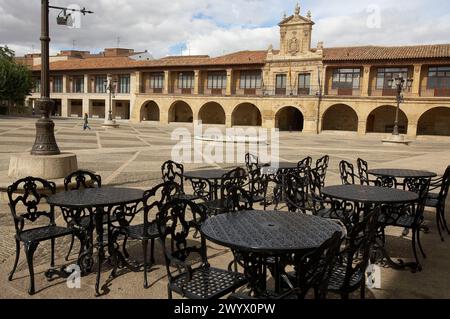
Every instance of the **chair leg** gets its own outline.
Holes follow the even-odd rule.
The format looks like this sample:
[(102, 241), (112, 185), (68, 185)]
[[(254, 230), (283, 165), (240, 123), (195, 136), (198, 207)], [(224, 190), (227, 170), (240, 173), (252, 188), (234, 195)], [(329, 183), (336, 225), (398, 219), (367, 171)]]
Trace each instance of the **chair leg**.
[(38, 242), (28, 242), (26, 243), (25, 244), (25, 250), (27, 262), (29, 270), (30, 278), (30, 284), (28, 292), (32, 296), (35, 292), (34, 272), (33, 263), (33, 256), (39, 244)]
[(148, 265), (147, 256), (148, 244), (148, 240), (143, 240), (142, 243), (144, 263), (144, 271), (143, 269), (144, 275), (144, 287), (146, 290), (149, 286), (148, 287), (147, 272)]
[(18, 263), (20, 255), (20, 240), (19, 242), (16, 238), (16, 256), (12, 271), (10, 273), (8, 279), (10, 281), (12, 281), (14, 273), (15, 273)]
[(436, 221), (437, 227), (441, 241), (443, 242), (445, 241), (443, 236), (441, 228), (442, 229), (445, 227), (442, 224), (441, 216), (439, 210), (437, 210), (436, 213)]
[(155, 262), (154, 256), (154, 252), (155, 240), (154, 239), (151, 239), (151, 250), (150, 261), (153, 265)]
[(422, 244), (420, 238), (420, 230), (417, 230), (417, 242), (420, 250), (424, 259), (428, 258), (427, 257), (422, 246)]
[(170, 285), (169, 283), (167, 287), (168, 291), (168, 299), (173, 299), (172, 292), (171, 287), (170, 289)]
[(442, 222), (444, 227), (448, 234), (450, 234), (450, 231), (446, 220), (445, 211), (445, 207), (442, 207), (440, 210), (440, 215), (442, 218)]
[(126, 248), (127, 240), (128, 240), (128, 236), (126, 234), (125, 237), (123, 241), (123, 251), (125, 258), (129, 258), (129, 254)]
[(364, 300), (366, 295), (366, 290), (365, 279), (364, 277), (364, 281), (361, 283), (360, 298)]
[(416, 239), (417, 233), (416, 229), (413, 230), (412, 241), (412, 245), (414, 257), (416, 261), (417, 265), (419, 265), (419, 261), (417, 252), (416, 243)]
[(50, 267), (54, 267), (55, 265), (55, 240), (53, 237), (51, 240), (51, 260)]
[(73, 248), (74, 243), (74, 239), (75, 235), (72, 234), (71, 238), (71, 242), (69, 248), (69, 249), (65, 258), (66, 261), (70, 260), (69, 259), (69, 257)]

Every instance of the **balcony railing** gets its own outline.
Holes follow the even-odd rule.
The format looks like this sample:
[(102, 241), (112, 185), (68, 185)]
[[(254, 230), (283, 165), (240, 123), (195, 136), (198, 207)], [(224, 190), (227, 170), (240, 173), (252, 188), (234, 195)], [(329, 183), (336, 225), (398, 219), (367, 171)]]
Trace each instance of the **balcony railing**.
[(437, 97), (450, 97), (450, 89), (446, 88), (441, 88), (439, 89), (434, 89), (434, 96)]

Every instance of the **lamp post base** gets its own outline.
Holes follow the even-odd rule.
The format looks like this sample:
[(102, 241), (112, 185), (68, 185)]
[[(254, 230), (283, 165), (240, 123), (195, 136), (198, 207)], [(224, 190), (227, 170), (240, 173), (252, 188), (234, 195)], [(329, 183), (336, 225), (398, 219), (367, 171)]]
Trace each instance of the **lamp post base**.
[(412, 141), (408, 140), (407, 141), (403, 135), (391, 135), (389, 138), (381, 140), (383, 141), (381, 142), (385, 145), (397, 146), (402, 145), (408, 146)]
[(55, 138), (54, 129), (55, 125), (53, 121), (51, 120), (49, 115), (54, 106), (53, 100), (43, 97), (36, 101), (36, 106), (43, 115), (36, 123), (36, 136), (34, 144), (31, 151), (31, 155), (56, 155), (61, 154)]
[(22, 154), (12, 155), (10, 159), (8, 177), (17, 179), (29, 176), (39, 177), (45, 179), (56, 179), (65, 177), (78, 169), (76, 154), (66, 153), (62, 153), (58, 155), (45, 155), (41, 156), (37, 155), (31, 155), (26, 153)]
[(102, 127), (111, 128), (118, 128), (120, 125), (115, 121), (116, 120), (106, 119), (104, 123), (103, 122)]

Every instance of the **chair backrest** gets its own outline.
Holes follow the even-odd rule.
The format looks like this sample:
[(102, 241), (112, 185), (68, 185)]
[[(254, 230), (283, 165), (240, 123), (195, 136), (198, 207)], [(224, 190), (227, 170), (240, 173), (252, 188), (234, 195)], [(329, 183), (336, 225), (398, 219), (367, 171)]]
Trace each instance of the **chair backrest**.
[(248, 192), (242, 187), (237, 185), (233, 185), (229, 184), (230, 185), (223, 185), (221, 189), (221, 194), (224, 208), (225, 212), (232, 212), (248, 210), (253, 210), (253, 201), (252, 197), (249, 192)]
[(342, 160), (339, 164), (340, 175), (342, 184), (345, 185), (354, 185), (355, 183), (355, 178), (357, 178), (356, 174), (355, 176), (354, 168), (353, 164), (350, 163), (344, 160)]
[(284, 181), (284, 188), (285, 200), (289, 211), (294, 212), (299, 211), (305, 214), (308, 209), (308, 198), (309, 180), (308, 175), (304, 176), (300, 176), (294, 172), (286, 174)]
[(449, 165), (446, 170), (443, 176), (442, 177), (442, 182), (438, 197), (438, 199), (442, 206), (445, 202), (449, 192), (450, 184), (450, 165)]
[(255, 155), (248, 153), (246, 153), (245, 156), (245, 165), (246, 163), (247, 172), (250, 172), (255, 170), (259, 168), (259, 158)]
[(403, 184), (405, 190), (417, 193), (419, 197), (416, 203), (415, 208), (415, 213), (416, 219), (420, 219), (422, 217), (425, 207), (429, 188), (431, 180), (431, 178), (405, 178)]
[(97, 175), (92, 172), (84, 170), (79, 170), (74, 172), (67, 176), (64, 180), (64, 185), (65, 191), (73, 190), (77, 190), (81, 188), (90, 188), (101, 187), (102, 183), (101, 176)]
[(304, 167), (308, 167), (310, 168), (312, 164), (312, 158), (309, 156), (305, 158), (298, 162), (297, 167), (298, 165), (298, 168)]
[(56, 184), (53, 182), (47, 181), (43, 179), (34, 177), (28, 177), (23, 179), (18, 180), (8, 187), (7, 191), (10, 210), (13, 217), (16, 231), (18, 233), (25, 229), (25, 223), (28, 222), (32, 223), (43, 217), (47, 218), (49, 220), (49, 224), (54, 224), (54, 208), (50, 206), (50, 211), (41, 207), (46, 205), (46, 200), (49, 195), (55, 194), (56, 190)]
[(330, 156), (326, 155), (316, 161), (316, 166), (315, 168), (320, 178), (322, 188), (325, 184), (326, 175), (329, 163), (329, 157)]
[(206, 201), (212, 200), (213, 190), (212, 184), (211, 184), (210, 180), (204, 179), (200, 179), (190, 178), (189, 181), (193, 190), (193, 195), (198, 196), (202, 199)]
[(294, 261), (295, 273), (295, 280), (293, 292), (297, 295), (299, 299), (304, 299), (310, 289), (315, 289), (320, 295), (315, 298), (325, 298), (329, 279), (335, 263), (335, 260), (339, 252), (339, 248), (341, 244), (341, 232), (335, 232), (331, 238), (327, 240), (318, 248), (312, 252), (302, 256)]
[[(345, 246), (341, 252), (340, 252), (338, 260), (341, 265), (345, 266), (345, 274), (343, 280), (340, 278), (342, 291), (346, 292), (350, 292), (354, 290), (356, 286), (365, 285), (365, 272), (368, 265), (371, 252), (375, 239), (378, 218), (380, 213), (380, 207), (376, 207), (375, 209), (363, 217), (361, 221), (355, 224), (350, 228), (347, 227), (347, 236), (345, 240)], [(354, 282), (353, 279), (356, 272), (361, 272), (361, 282)]]
[(222, 186), (230, 184), (230, 185), (234, 185), (238, 186), (243, 187), (246, 181), (247, 175), (247, 174), (246, 170), (240, 167), (238, 167), (222, 175)]
[(202, 234), (200, 232), (200, 246), (197, 241), (192, 241), (188, 239), (191, 231), (199, 231), (202, 224), (206, 217), (206, 211), (204, 207), (188, 200), (178, 198), (174, 198), (164, 204), (156, 216), (157, 227), (164, 252), (167, 274), (171, 280), (172, 276), (170, 269), (170, 265), (183, 266), (192, 254), (200, 254), (202, 264), (207, 264), (206, 243)]
[(368, 163), (364, 160), (360, 158), (358, 158), (357, 161), (358, 173), (361, 185), (369, 185)]
[(266, 197), (268, 184), (269, 180), (268, 176), (265, 174), (263, 174), (260, 168), (254, 170), (249, 172), (248, 176), (249, 194), (254, 197), (255, 196)]
[(161, 168), (162, 178), (164, 182), (168, 182), (169, 181), (174, 182), (180, 185), (181, 191), (184, 191), (183, 187), (183, 183), (184, 167), (182, 164), (170, 160), (163, 163)]

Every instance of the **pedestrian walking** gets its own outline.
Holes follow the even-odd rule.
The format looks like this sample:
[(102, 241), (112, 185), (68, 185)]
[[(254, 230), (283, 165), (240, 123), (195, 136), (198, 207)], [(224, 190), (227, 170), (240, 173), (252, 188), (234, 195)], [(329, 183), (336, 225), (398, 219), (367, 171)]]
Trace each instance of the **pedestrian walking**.
[(84, 115), (84, 119), (83, 130), (89, 129), (90, 131), (91, 129), (88, 122), (88, 115), (86, 112)]

